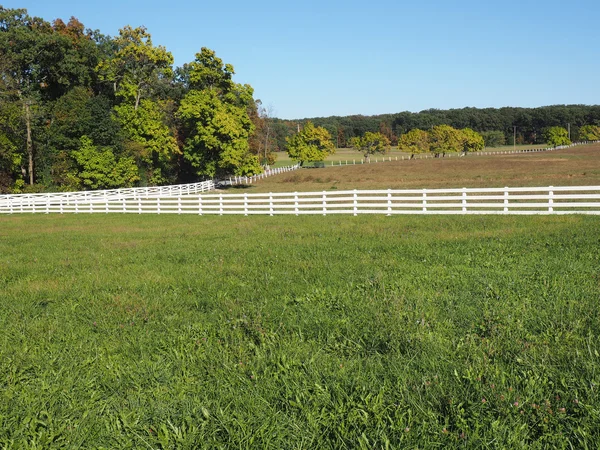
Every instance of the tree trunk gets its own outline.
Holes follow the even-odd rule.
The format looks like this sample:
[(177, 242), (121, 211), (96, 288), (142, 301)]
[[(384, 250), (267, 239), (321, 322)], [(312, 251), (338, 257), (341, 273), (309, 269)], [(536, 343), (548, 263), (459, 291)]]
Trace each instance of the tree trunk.
[(27, 150), (29, 161), (29, 167), (28, 165), (29, 173), (29, 184), (32, 185), (34, 184), (34, 178), (33, 155), (33, 147), (31, 127), (31, 117), (30, 104), (25, 100), (24, 105), (26, 128), (26, 132), (27, 136), (26, 140), (27, 144)]

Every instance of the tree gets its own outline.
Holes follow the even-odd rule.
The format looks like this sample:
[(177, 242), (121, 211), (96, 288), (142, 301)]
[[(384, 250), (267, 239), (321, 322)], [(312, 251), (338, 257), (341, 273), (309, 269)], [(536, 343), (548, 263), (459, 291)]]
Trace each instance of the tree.
[(461, 135), (460, 131), (448, 125), (439, 125), (433, 127), (430, 132), (431, 144), (431, 150), (437, 158), (441, 153), (444, 157), (446, 153), (462, 151), (463, 148)]
[(579, 139), (583, 141), (593, 141), (600, 140), (600, 126), (592, 125), (585, 125), (579, 129)]
[(430, 151), (430, 138), (429, 133), (423, 130), (415, 128), (404, 134), (399, 138), (398, 145), (399, 149), (406, 151), (411, 153), (411, 157), (418, 153), (425, 153)]
[(468, 152), (472, 152), (479, 151), (483, 149), (485, 145), (483, 137), (478, 133), (469, 128), (464, 129), (460, 130), (460, 136), (462, 143), (462, 150), (464, 153)]
[(291, 159), (300, 162), (301, 167), (306, 162), (315, 162), (322, 161), (330, 154), (335, 153), (335, 146), (332, 141), (330, 133), (325, 129), (321, 127), (315, 127), (312, 122), (307, 122), (299, 133), (287, 138), (287, 151)]
[(203, 47), (188, 68), (187, 75), (190, 89), (182, 100), (177, 114), (183, 124), (185, 140), (184, 157), (190, 164), (197, 175), (214, 177), (232, 174), (243, 176), (262, 172), (257, 156), (250, 153), (248, 140), (254, 128), (247, 111), (254, 102), (252, 86), (234, 83), (231, 78), (234, 73), (233, 67), (228, 64), (224, 65), (221, 59), (216, 57), (215, 52)]
[(352, 147), (364, 153), (365, 160), (369, 159), (371, 155), (378, 152), (383, 153), (389, 150), (390, 144), (390, 140), (380, 132), (367, 132), (361, 137), (355, 137), (351, 138), (350, 143)]
[(480, 133), (484, 140), (485, 147), (499, 147), (506, 144), (506, 138), (503, 132), (499, 131), (485, 131)]
[(275, 135), (273, 127), (273, 110), (272, 106), (265, 107), (258, 98), (249, 109), (249, 116), (254, 126), (254, 131), (251, 135), (249, 141), (250, 152), (257, 156), (263, 165), (275, 163), (276, 157), (273, 151), (276, 145)]
[(128, 157), (117, 159), (110, 148), (97, 148), (89, 137), (82, 135), (80, 150), (73, 151), (72, 155), (77, 165), (77, 169), (75, 173), (71, 174), (69, 178), (73, 188), (101, 189), (132, 186), (135, 182), (139, 180), (137, 168), (133, 159)]
[(142, 99), (136, 109), (133, 104), (124, 103), (114, 107), (116, 117), (129, 140), (139, 144), (139, 151), (135, 154), (138, 164), (146, 170), (145, 176), (147, 181), (154, 185), (166, 183), (170, 181), (166, 175), (170, 161), (175, 155), (182, 154), (173, 133), (166, 124), (166, 120), (163, 103), (149, 99)]
[(113, 40), (116, 50), (112, 58), (103, 60), (98, 64), (97, 69), (101, 80), (111, 82), (116, 95), (133, 104), (136, 111), (139, 106), (142, 97), (151, 93), (152, 86), (162, 77), (172, 77), (172, 65), (174, 60), (172, 54), (162, 46), (154, 47), (150, 36), (145, 27), (134, 28), (127, 26), (119, 31), (119, 36)]
[(556, 126), (548, 128), (544, 132), (544, 138), (547, 144), (554, 147), (564, 145), (569, 145), (572, 143), (568, 137), (568, 132), (565, 128)]
[(42, 92), (48, 85), (49, 72), (56, 57), (56, 50), (52, 43), (52, 30), (51, 25), (41, 19), (28, 16), (26, 10), (22, 9), (11, 10), (0, 6), (0, 66), (4, 100), (18, 103), (22, 111), (22, 119), (25, 130), (24, 134), (28, 164), (27, 172), (29, 176), (29, 183), (34, 184), (34, 125), (36, 112), (41, 101)]

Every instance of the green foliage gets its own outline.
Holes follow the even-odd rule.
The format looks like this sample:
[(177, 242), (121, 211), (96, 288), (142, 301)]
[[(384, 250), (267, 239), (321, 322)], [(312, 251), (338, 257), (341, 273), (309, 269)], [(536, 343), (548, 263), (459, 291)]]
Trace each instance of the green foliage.
[(154, 47), (152, 41), (151, 36), (144, 27), (134, 28), (127, 26), (119, 31), (119, 36), (113, 40), (116, 50), (113, 56), (99, 63), (97, 69), (101, 80), (111, 82), (115, 93), (137, 109), (143, 96), (149, 93), (154, 83), (162, 77), (172, 77), (172, 65), (174, 60), (172, 54), (162, 46)]
[(480, 133), (484, 140), (485, 147), (498, 147), (502, 146), (506, 144), (506, 137), (504, 133), (500, 131), (484, 131)]
[(82, 136), (80, 149), (71, 153), (77, 165), (77, 171), (69, 176), (73, 188), (97, 189), (101, 189), (121, 187), (130, 187), (139, 179), (137, 167), (133, 158), (127, 157), (116, 158), (110, 148), (98, 148), (94, 146), (92, 140), (86, 136)]
[(463, 140), (461, 131), (447, 125), (439, 125), (432, 128), (430, 132), (431, 151), (437, 155), (452, 152), (458, 152), (463, 150)]
[(321, 127), (315, 127), (311, 122), (307, 122), (299, 133), (287, 138), (287, 152), (291, 159), (295, 161), (299, 161), (301, 165), (305, 162), (323, 161), (329, 154), (335, 153), (335, 147), (331, 139), (330, 133), (325, 129)]
[(365, 158), (367, 158), (372, 154), (379, 152), (380, 153), (384, 153), (390, 149), (390, 140), (386, 136), (379, 132), (374, 133), (372, 132), (367, 132), (361, 137), (355, 137), (350, 140), (350, 145), (357, 150), (364, 153)]
[(242, 85), (231, 82), (233, 67), (229, 64), (223, 65), (222, 60), (216, 57), (214, 52), (203, 47), (201, 52), (196, 55), (196, 60), (188, 66), (189, 81), (191, 88), (182, 100), (177, 113), (184, 125), (186, 136), (184, 150), (184, 157), (192, 166), (196, 174), (212, 177), (231, 174), (243, 176), (262, 172), (257, 156), (250, 152), (248, 139), (255, 128), (247, 111), (254, 102), (252, 97), (253, 91), (249, 85)]
[(401, 136), (398, 142), (399, 149), (409, 152), (413, 154), (430, 152), (430, 137), (428, 132), (420, 129), (412, 129), (406, 133)]
[(572, 143), (571, 142), (568, 136), (568, 132), (565, 128), (556, 126), (557, 127), (550, 127), (544, 131), (544, 138), (549, 146), (554, 146), (568, 145)]
[(599, 396), (600, 330), (598, 217), (589, 217), (335, 217), (231, 217), (224, 228), (222, 217), (94, 215), (46, 216), (16, 215), (3, 219), (0, 258), (2, 344), (0, 348), (0, 448), (283, 448), (314, 449), (353, 448), (595, 448), (600, 440)]
[(585, 141), (595, 141), (600, 140), (600, 126), (594, 125), (585, 125), (579, 129), (579, 136), (580, 140)]
[(140, 150), (134, 155), (150, 175), (149, 180), (150, 184), (161, 184), (166, 181), (163, 172), (167, 171), (169, 164), (180, 151), (176, 140), (171, 130), (166, 124), (166, 119), (164, 109), (165, 105), (160, 102), (147, 99), (142, 99), (137, 109), (131, 104), (124, 103), (114, 107), (116, 119), (128, 138), (140, 145)]
[(460, 130), (461, 136), (460, 136), (462, 143), (462, 152), (474, 152), (478, 151), (483, 150), (485, 145), (483, 137), (478, 133), (469, 128), (464, 128), (466, 129)]

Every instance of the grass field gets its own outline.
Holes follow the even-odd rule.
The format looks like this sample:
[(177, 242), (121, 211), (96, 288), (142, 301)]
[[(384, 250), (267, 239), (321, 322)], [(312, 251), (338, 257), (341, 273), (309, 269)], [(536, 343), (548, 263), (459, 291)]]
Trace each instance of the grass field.
[(262, 449), (419, 448), (597, 448), (600, 437), (600, 217), (214, 217), (94, 215), (0, 217), (0, 448), (12, 449), (93, 448), (258, 448)]
[(389, 188), (402, 189), (423, 188), (548, 186), (553, 185), (600, 185), (600, 144), (596, 144), (549, 152), (481, 156), (469, 155), (463, 158), (446, 158), (365, 164), (353, 166), (336, 166), (319, 169), (303, 169), (267, 178), (249, 186), (237, 187), (253, 192), (275, 192), (316, 191), (336, 189), (385, 189)]

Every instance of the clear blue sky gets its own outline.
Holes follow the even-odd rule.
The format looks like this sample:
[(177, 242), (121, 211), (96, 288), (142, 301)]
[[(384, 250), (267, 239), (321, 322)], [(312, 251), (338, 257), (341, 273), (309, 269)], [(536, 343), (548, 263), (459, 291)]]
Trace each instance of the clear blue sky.
[(175, 2), (151, 0), (101, 0), (25, 0), (2, 2), (7, 8), (27, 8), (30, 14), (49, 20), (77, 17), (85, 26), (115, 36), (123, 25), (147, 26), (155, 45), (163, 45), (174, 54), (176, 66), (191, 61), (203, 45), (215, 50), (218, 56), (235, 67), (237, 82), (251, 84), (264, 105), (272, 105), (276, 116), (289, 119), (322, 116), (359, 114), (368, 115), (435, 108), (490, 107), (512, 106), (531, 107), (555, 104), (600, 104), (600, 0), (518, 0), (492, 1), (482, 0), (359, 1), (350, 0), (287, 2), (270, 0), (254, 2), (236, 0), (217, 2), (182, 0)]

